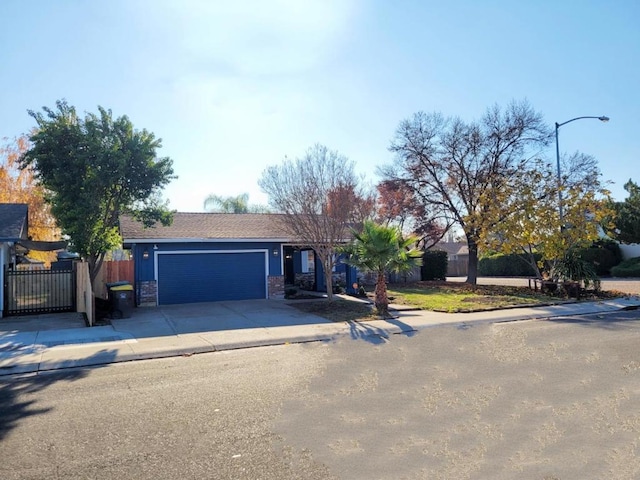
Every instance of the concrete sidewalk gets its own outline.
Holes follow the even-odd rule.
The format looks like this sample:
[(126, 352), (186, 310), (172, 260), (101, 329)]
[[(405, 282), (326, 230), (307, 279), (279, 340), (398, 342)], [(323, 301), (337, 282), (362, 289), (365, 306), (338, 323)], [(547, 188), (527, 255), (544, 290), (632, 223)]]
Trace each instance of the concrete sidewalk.
[(281, 300), (272, 300), (202, 304), (136, 309), (132, 318), (115, 320), (108, 326), (30, 331), (8, 330), (0, 331), (0, 375), (21, 374), (130, 361), (280, 344), (335, 340), (340, 337), (378, 341), (395, 334), (406, 334), (434, 326), (447, 324), (466, 325), (478, 322), (490, 323), (604, 313), (640, 307), (640, 296), (605, 301), (570, 303), (552, 306), (520, 308), (484, 312), (452, 314), (397, 308), (395, 318), (353, 323), (335, 323), (320, 317), (303, 313)]

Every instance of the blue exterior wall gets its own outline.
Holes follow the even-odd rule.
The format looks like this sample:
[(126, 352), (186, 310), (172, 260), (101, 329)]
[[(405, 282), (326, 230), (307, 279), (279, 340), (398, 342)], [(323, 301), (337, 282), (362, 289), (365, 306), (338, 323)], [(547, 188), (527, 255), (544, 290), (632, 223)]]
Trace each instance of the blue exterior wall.
[[(181, 243), (177, 242), (175, 243), (160, 243), (156, 244), (158, 250), (154, 250), (154, 244), (137, 244), (132, 247), (132, 252), (134, 261), (135, 277), (135, 282), (155, 280), (154, 275), (155, 259), (154, 252), (171, 251), (225, 250), (236, 250), (266, 249), (268, 252), (268, 276), (275, 276), (282, 275), (282, 251), (280, 243), (270, 242), (213, 242)], [(149, 254), (148, 258), (144, 260), (144, 253), (146, 250)], [(278, 252), (278, 256), (273, 254), (274, 250)]]
[[(326, 284), (324, 276), (324, 269), (322, 263), (316, 255), (315, 258), (315, 277), (316, 291), (323, 292), (321, 291), (326, 291)], [(341, 262), (339, 257), (338, 263), (336, 264), (335, 273), (345, 273), (347, 276), (347, 286), (348, 290), (353, 290), (353, 288), (348, 289), (353, 282), (349, 283), (349, 278), (357, 279), (357, 271), (355, 267), (351, 267)], [(296, 250), (293, 254), (295, 273), (302, 273), (302, 268), (301, 251)]]
[[(317, 291), (326, 291), (326, 283), (324, 273), (324, 269), (322, 264), (316, 255), (315, 269), (316, 273), (316, 279)], [(338, 274), (343, 273), (347, 273), (349, 268), (353, 268), (341, 262), (341, 258), (344, 256), (339, 256), (335, 268), (335, 273)]]

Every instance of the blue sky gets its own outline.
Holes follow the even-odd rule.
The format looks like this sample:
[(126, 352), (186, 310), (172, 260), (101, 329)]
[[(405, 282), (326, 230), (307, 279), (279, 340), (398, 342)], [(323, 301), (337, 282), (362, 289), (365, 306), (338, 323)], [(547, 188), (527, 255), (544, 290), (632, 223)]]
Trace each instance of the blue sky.
[[(138, 129), (146, 128), (164, 140), (160, 155), (172, 157), (178, 178), (165, 191), (171, 207), (180, 211), (203, 211), (203, 201), (210, 193), (224, 196), (250, 193), (250, 203), (267, 203), (256, 182), (266, 166), (279, 164), (285, 156), (296, 157), (317, 141), (348, 156), (370, 183), (376, 182), (375, 168), (393, 160), (387, 148), (399, 121), (418, 111), (436, 111), (470, 120), (479, 118), (487, 107), (526, 98), (551, 124), (584, 115), (608, 115), (612, 120), (605, 124), (592, 120), (577, 121), (560, 128), (560, 149), (568, 154), (578, 150), (595, 156), (615, 198), (624, 199), (623, 183), (630, 178), (640, 182), (640, 3), (636, 0), (529, 1), (253, 0), (216, 1), (192, 0), (0, 0), (0, 137), (13, 137), (29, 131), (35, 124), (27, 113), (64, 98), (80, 111), (96, 111), (98, 104), (112, 110), (115, 116), (127, 115)], [(553, 144), (547, 154), (555, 159)]]

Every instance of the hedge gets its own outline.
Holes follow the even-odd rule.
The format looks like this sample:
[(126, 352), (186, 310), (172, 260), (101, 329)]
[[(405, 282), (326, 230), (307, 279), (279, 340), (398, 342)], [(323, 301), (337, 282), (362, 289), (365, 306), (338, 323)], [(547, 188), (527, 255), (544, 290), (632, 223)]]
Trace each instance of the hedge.
[[(493, 254), (495, 255), (486, 256), (480, 259), (478, 265), (478, 274), (481, 276), (511, 276), (515, 277), (530, 276), (536, 276), (536, 272), (529, 263), (526, 256), (521, 254)], [(541, 258), (539, 254), (533, 254), (537, 263)]]
[(640, 257), (635, 257), (624, 261), (619, 264), (611, 269), (611, 274), (615, 277), (640, 277)]
[(611, 250), (603, 248), (595, 248), (587, 248), (580, 250), (579, 255), (582, 259), (590, 263), (594, 266), (597, 275), (601, 276), (610, 274), (612, 268), (619, 264), (620, 262)]
[(447, 252), (439, 250), (428, 250), (423, 253), (423, 263), (421, 269), (421, 280), (425, 281), (436, 280), (446, 280), (448, 265), (448, 256)]

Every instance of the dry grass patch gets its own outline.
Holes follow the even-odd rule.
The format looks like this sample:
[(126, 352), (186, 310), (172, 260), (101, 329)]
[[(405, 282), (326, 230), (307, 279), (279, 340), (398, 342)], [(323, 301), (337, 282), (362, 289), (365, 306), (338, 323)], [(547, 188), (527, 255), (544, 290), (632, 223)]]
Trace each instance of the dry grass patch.
[(336, 322), (344, 322), (371, 319), (375, 318), (371, 304), (356, 301), (346, 300), (334, 297), (331, 302), (325, 298), (320, 298), (312, 300), (296, 300), (288, 302), (288, 305), (292, 306), (304, 312), (320, 316), (329, 320)]

